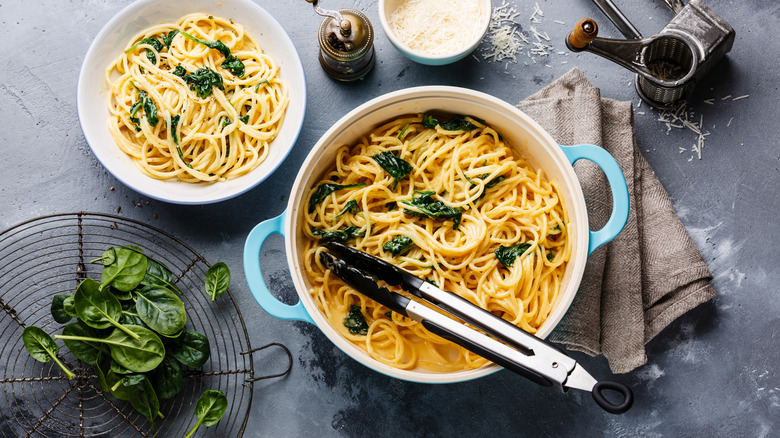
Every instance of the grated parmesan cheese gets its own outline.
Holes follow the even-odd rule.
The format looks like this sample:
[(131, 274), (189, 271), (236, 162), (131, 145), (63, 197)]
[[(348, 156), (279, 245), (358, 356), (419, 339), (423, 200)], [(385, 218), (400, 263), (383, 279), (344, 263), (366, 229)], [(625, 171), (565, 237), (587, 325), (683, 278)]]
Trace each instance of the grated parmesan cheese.
[(402, 3), (388, 18), (388, 22), (395, 36), (404, 44), (411, 49), (435, 56), (448, 55), (462, 50), (480, 36), (480, 20), (474, 18), (482, 16), (480, 5), (477, 0), (452, 0), (445, 2), (438, 0), (410, 0)]

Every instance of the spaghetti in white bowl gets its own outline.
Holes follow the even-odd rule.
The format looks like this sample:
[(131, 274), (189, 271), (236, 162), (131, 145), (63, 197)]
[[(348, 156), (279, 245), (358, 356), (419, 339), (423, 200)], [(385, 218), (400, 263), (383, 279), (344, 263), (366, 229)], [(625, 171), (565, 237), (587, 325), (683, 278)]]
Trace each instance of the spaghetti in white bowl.
[(152, 198), (179, 204), (202, 204), (222, 201), (246, 192), (267, 178), (289, 154), (301, 128), (305, 109), (306, 89), (302, 66), (294, 46), (282, 27), (264, 10), (249, 0), (166, 2), (159, 0), (142, 0), (127, 7), (105, 25), (89, 49), (79, 77), (78, 98), (79, 118), (86, 138), (94, 154), (110, 173), (129, 187)]

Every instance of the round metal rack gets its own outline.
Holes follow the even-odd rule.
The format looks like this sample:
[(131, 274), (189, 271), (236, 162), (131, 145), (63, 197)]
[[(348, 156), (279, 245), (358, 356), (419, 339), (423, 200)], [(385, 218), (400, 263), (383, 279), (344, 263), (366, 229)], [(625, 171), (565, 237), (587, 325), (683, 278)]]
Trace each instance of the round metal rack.
[[(198, 398), (206, 389), (218, 389), (225, 393), (229, 404), (224, 416), (215, 426), (199, 429), (198, 436), (234, 437), (243, 435), (251, 408), (253, 381), (286, 374), (292, 362), (289, 352), (282, 344), (270, 344), (253, 350), (241, 313), (230, 291), (213, 302), (205, 294), (203, 287), (209, 263), (189, 246), (164, 231), (136, 221), (112, 215), (81, 212), (46, 216), (19, 224), (0, 234), (0, 403), (0, 437), (101, 437), (154, 436), (149, 422), (127, 403), (101, 391), (94, 368), (77, 360), (59, 340), (60, 358), (77, 376), (70, 381), (53, 362), (39, 363), (28, 354), (22, 342), (22, 332), (27, 325), (35, 325), (52, 335), (61, 332), (63, 325), (56, 323), (50, 313), (52, 296), (62, 293), (73, 293), (79, 282), (87, 277), (99, 280), (102, 266), (88, 263), (110, 246), (133, 245), (141, 247), (146, 255), (164, 264), (174, 273), (174, 283), (184, 292), (180, 296), (187, 310), (188, 318), (187, 327), (206, 335), (210, 339), (211, 356), (201, 370), (186, 369), (184, 387), (175, 398), (160, 401), (160, 410), (165, 418), (155, 421), (156, 436), (183, 436), (196, 421), (194, 408)], [(274, 345), (283, 349), (289, 359), (288, 368), (282, 373), (258, 377), (254, 376), (252, 352)]]

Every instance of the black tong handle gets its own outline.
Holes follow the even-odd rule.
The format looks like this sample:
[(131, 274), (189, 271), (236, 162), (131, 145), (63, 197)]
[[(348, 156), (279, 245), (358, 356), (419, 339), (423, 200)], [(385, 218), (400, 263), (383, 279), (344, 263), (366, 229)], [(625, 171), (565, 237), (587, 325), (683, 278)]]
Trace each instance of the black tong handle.
[[(622, 414), (629, 410), (633, 404), (634, 398), (632, 390), (626, 385), (618, 382), (610, 381), (599, 381), (594, 386), (591, 391), (593, 399), (601, 408), (610, 413), (615, 414)], [(611, 402), (604, 396), (603, 391), (606, 390), (610, 390), (618, 392), (622, 395), (622, 402), (617, 404)]]

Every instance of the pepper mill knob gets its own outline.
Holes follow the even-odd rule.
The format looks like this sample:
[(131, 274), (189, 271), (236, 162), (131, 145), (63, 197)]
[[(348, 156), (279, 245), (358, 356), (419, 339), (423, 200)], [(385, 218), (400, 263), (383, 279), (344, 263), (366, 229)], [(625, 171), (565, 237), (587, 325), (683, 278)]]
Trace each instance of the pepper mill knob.
[(598, 27), (595, 21), (589, 18), (586, 18), (579, 21), (575, 26), (574, 30), (569, 34), (568, 41), (569, 45), (577, 49), (583, 49), (592, 41), (597, 37), (598, 31)]

